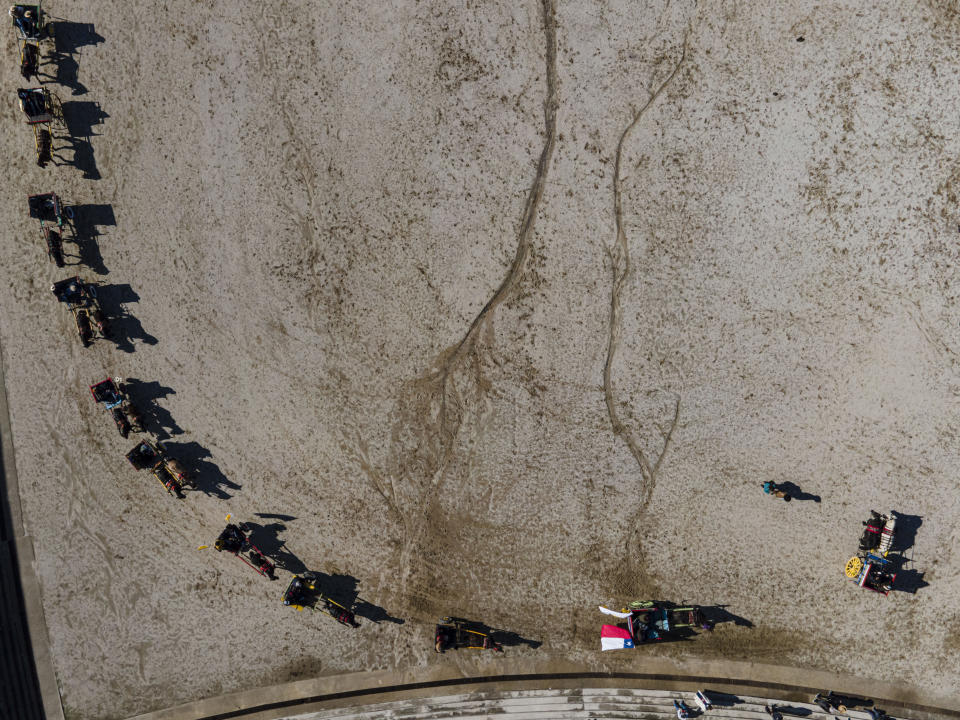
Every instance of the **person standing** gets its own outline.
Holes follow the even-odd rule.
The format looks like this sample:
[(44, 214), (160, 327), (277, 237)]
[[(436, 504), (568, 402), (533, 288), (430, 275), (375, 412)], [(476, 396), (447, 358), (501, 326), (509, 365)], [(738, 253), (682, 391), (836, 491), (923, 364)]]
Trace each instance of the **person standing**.
[(698, 690), (695, 694), (695, 702), (702, 712), (705, 713), (712, 708), (712, 704), (704, 692)]
[(763, 489), (766, 494), (770, 494), (776, 497), (781, 498), (788, 502), (791, 500), (790, 495), (780, 489), (776, 482), (770, 481), (765, 481), (762, 485)]

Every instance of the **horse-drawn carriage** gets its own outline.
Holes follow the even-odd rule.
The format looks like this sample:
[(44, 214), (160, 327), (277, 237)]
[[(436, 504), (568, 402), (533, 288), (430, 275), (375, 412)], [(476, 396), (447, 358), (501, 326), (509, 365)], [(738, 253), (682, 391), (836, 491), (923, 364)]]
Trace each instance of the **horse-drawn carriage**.
[(45, 87), (19, 88), (17, 94), (20, 108), (26, 117), (26, 123), (32, 127), (34, 134), (38, 166), (43, 167), (52, 160), (52, 136), (51, 127), (53, 123), (63, 124), (63, 115), (61, 103), (58, 98)]
[[(260, 574), (268, 577), (272, 580), (277, 579), (274, 573), (275, 566), (249, 539), (246, 533), (248, 527), (243, 523), (235, 524), (229, 523), (230, 515), (226, 517), (228, 523), (225, 528), (220, 534), (214, 544), (215, 549), (219, 552), (225, 551), (236, 556)], [(201, 546), (201, 550), (208, 546)]]
[(650, 601), (635, 601), (629, 605), (628, 629), (635, 644), (640, 644), (662, 640), (681, 628), (706, 627), (707, 623), (699, 606), (673, 607), (667, 604)]
[(894, 545), (896, 520), (892, 510), (887, 516), (871, 510), (871, 517), (862, 523), (864, 530), (860, 538), (858, 554), (850, 559), (845, 566), (845, 576), (861, 587), (886, 595), (892, 590), (896, 577), (893, 565), (894, 558), (889, 557)]
[(101, 337), (107, 338), (107, 324), (96, 294), (96, 285), (84, 283), (79, 276), (73, 276), (57, 282), (51, 286), (51, 290), (59, 302), (66, 303), (74, 317), (79, 337), (86, 348), (93, 342), (95, 325)]
[(122, 378), (109, 378), (89, 387), (96, 403), (103, 403), (105, 408), (111, 415), (122, 437), (126, 438), (131, 430), (135, 432), (144, 432), (143, 417), (131, 400)]
[(352, 611), (326, 595), (317, 589), (317, 577), (315, 573), (306, 572), (301, 575), (295, 576), (286, 589), (283, 596), (283, 604), (295, 607), (299, 612), (305, 608), (326, 613), (342, 624), (355, 628), (359, 626)]
[(845, 575), (860, 587), (868, 589), (886, 596), (892, 589), (897, 575), (889, 566), (890, 560), (870, 553), (866, 553), (862, 556), (855, 556), (848, 561), (845, 568)]
[(441, 653), (449, 649), (462, 649), (491, 650), (502, 653), (502, 647), (492, 639), (483, 626), (460, 618), (444, 617), (438, 623), (435, 628), (435, 651)]
[(138, 470), (149, 469), (161, 484), (166, 488), (168, 492), (182, 499), (184, 496), (182, 491), (184, 486), (192, 483), (183, 467), (175, 460), (168, 456), (162, 444), (145, 440), (138, 443), (126, 456), (133, 467)]
[(16, 4), (10, 7), (9, 13), (16, 36), (20, 60), (20, 69), (24, 78), (28, 79), (32, 76), (38, 77), (41, 51), (40, 44), (44, 39), (53, 39), (53, 25), (49, 22), (40, 2), (33, 4)]
[(73, 216), (72, 208), (63, 205), (58, 195), (54, 193), (41, 194), (28, 196), (29, 216), (40, 221), (41, 232), (46, 244), (48, 257), (59, 267), (64, 267), (63, 242), (63, 227), (65, 223), (65, 217), (69, 221)]
[(601, 646), (603, 650), (630, 649), (642, 644), (673, 639), (678, 639), (694, 634), (690, 629), (695, 628), (709, 630), (713, 629), (713, 623), (706, 618), (701, 607), (696, 605), (681, 607), (667, 602), (635, 601), (621, 611), (615, 611), (601, 606), (600, 611), (626, 621), (625, 625), (603, 625), (601, 632)]

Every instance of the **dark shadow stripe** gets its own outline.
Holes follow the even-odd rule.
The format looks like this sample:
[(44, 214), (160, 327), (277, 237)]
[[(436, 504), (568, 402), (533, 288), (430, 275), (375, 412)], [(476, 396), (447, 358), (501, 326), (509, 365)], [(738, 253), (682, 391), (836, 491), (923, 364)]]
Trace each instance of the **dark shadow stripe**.
[(0, 611), (5, 616), (0, 622), (0, 711), (9, 713), (10, 720), (41, 720), (45, 717), (29, 629), (19, 570), (10, 502), (10, 493), (17, 491), (8, 487), (3, 455), (0, 447), (0, 529)]

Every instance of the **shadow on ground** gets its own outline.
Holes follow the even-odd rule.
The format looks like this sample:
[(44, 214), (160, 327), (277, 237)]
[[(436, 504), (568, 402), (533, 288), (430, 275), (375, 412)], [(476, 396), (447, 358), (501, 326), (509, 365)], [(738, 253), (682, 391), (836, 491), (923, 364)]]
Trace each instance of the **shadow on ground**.
[[(300, 574), (306, 571), (306, 565), (287, 547), (286, 541), (279, 536), (288, 528), (282, 522), (275, 522), (265, 525), (247, 521), (244, 524), (247, 530), (250, 542), (254, 545), (278, 567), (284, 569), (293, 574)], [(257, 517), (270, 517), (270, 514), (263, 514), (258, 513)], [(291, 516), (284, 516), (291, 520), (296, 519)]]
[(73, 218), (68, 221), (73, 233), (73, 239), (79, 249), (76, 263), (85, 265), (98, 274), (105, 275), (110, 272), (105, 265), (100, 251), (98, 238), (103, 235), (98, 228), (102, 226), (115, 226), (116, 222), (112, 206), (108, 204), (85, 204), (72, 206)]
[(161, 440), (165, 440), (174, 435), (183, 434), (182, 430), (167, 409), (160, 405), (157, 401), (177, 393), (172, 388), (166, 387), (155, 381), (145, 381), (135, 378), (125, 378), (128, 392), (133, 403), (143, 415), (145, 429), (155, 435)]
[(538, 648), (542, 645), (541, 641), (525, 638), (515, 632), (501, 629), (493, 628), (485, 623), (464, 618), (455, 617), (451, 617), (450, 621), (458, 621), (462, 623), (466, 629), (486, 634), (490, 637), (492, 641), (501, 646), (511, 646), (526, 645), (532, 649)]
[(713, 605), (711, 606), (702, 606), (701, 608), (704, 616), (707, 621), (714, 625), (726, 623), (732, 623), (737, 626), (753, 628), (754, 624), (750, 620), (732, 613), (727, 610), (728, 605)]
[[(164, 447), (170, 452), (171, 456), (182, 463), (195, 489), (209, 496), (226, 499), (233, 496), (228, 490), (240, 490), (241, 486), (229, 480), (215, 463), (210, 460), (211, 452), (196, 442), (176, 442), (164, 441)], [(266, 554), (265, 549), (259, 548)]]
[(788, 481), (777, 484), (778, 489), (782, 490), (788, 494), (793, 500), (800, 501), (805, 501), (809, 500), (817, 503), (821, 503), (821, 497), (804, 491), (794, 483)]
[(405, 619), (391, 616), (384, 608), (359, 597), (358, 588), (359, 580), (353, 576), (346, 574), (329, 574), (319, 571), (312, 571), (316, 578), (316, 586), (318, 590), (343, 606), (350, 609), (356, 616), (374, 623), (387, 622), (404, 625)]
[(56, 21), (54, 25), (54, 50), (50, 59), (56, 66), (56, 72), (51, 79), (58, 84), (69, 89), (74, 96), (85, 94), (88, 90), (79, 80), (79, 70), (82, 57), (81, 48), (101, 44), (105, 39), (97, 33), (92, 23), (81, 23), (66, 21)]
[(127, 310), (127, 305), (139, 302), (139, 297), (129, 284), (114, 284), (112, 285), (98, 285), (96, 291), (102, 309), (107, 318), (110, 330), (109, 337), (116, 345), (118, 349), (127, 352), (135, 352), (135, 341), (139, 340), (148, 345), (156, 345), (159, 341), (144, 330), (140, 321)]
[[(91, 101), (69, 101), (62, 104), (64, 121), (68, 134), (56, 138), (66, 144), (59, 145), (54, 152), (54, 158), (58, 164), (70, 165), (82, 171), (85, 179), (100, 179), (100, 174), (96, 164), (90, 139), (94, 134), (94, 127), (103, 123), (110, 116), (101, 109), (99, 103)], [(63, 155), (64, 151), (73, 153), (69, 156)]]

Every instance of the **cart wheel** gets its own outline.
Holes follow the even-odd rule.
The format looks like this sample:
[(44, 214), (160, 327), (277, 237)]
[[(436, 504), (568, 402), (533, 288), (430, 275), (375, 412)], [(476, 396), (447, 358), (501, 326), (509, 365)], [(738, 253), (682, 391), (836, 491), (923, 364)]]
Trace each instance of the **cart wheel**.
[(858, 576), (863, 566), (863, 562), (861, 558), (857, 557), (853, 557), (846, 563), (845, 572), (846, 577), (853, 579)]
[(63, 209), (63, 213), (67, 218), (72, 220), (74, 217), (74, 210), (72, 206), (64, 206)]

